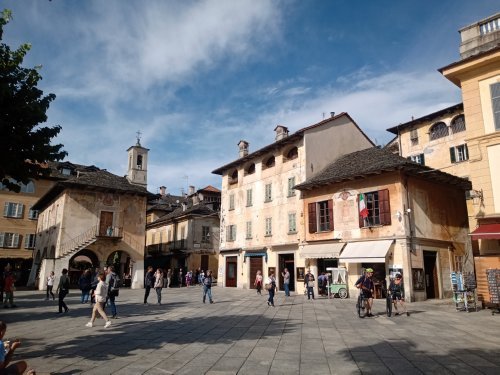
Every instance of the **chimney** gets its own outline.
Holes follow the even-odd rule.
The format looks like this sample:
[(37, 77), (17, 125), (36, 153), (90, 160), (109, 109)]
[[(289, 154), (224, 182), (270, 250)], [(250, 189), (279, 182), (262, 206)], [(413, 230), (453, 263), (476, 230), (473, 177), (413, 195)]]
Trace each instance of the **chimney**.
[(248, 148), (249, 144), (247, 141), (241, 140), (240, 140), (238, 144), (239, 150), (239, 156), (240, 158), (248, 155)]
[(160, 186), (160, 194), (163, 198), (166, 194), (166, 187), (164, 186)]
[(185, 211), (186, 211), (187, 207), (187, 203), (186, 202), (182, 202), (182, 210)]
[(330, 112), (331, 117), (332, 119), (335, 115), (335, 112)]
[(189, 196), (194, 194), (195, 192), (195, 186), (191, 185), (189, 187), (188, 194)]
[(283, 139), (288, 136), (288, 128), (282, 125), (278, 125), (274, 130), (276, 133), (275, 137), (275, 141), (279, 141), (279, 140)]

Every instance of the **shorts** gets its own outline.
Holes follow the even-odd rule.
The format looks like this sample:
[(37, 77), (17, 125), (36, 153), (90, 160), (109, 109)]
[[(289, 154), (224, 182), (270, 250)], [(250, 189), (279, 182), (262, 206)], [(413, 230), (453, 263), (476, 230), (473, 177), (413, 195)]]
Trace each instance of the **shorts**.
[(367, 299), (373, 298), (373, 295), (371, 291), (362, 290), (364, 291), (362, 293), (364, 298)]
[(392, 300), (394, 301), (398, 300), (402, 300), (402, 296), (401, 293), (392, 293)]

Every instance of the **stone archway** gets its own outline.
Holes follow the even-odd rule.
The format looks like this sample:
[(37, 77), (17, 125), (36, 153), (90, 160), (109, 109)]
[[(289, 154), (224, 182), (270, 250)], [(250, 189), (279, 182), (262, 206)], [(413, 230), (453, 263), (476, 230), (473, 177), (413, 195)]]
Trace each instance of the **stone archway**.
[(72, 285), (77, 285), (80, 277), (83, 272), (87, 269), (95, 269), (99, 267), (100, 263), (97, 255), (92, 251), (88, 249), (83, 249), (78, 252), (70, 258), (69, 263), (69, 274), (70, 280)]
[(125, 286), (130, 286), (131, 279), (134, 271), (134, 265), (135, 261), (131, 258), (130, 254), (125, 251), (117, 250), (109, 254), (106, 261), (106, 265), (113, 265), (118, 276), (122, 278)]

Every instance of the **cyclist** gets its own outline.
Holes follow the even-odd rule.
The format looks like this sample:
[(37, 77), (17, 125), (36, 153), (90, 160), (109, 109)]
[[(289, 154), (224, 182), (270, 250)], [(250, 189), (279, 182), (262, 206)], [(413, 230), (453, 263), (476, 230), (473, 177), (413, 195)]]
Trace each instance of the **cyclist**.
[(402, 278), (402, 274), (397, 273), (394, 278), (389, 285), (389, 289), (391, 292), (394, 308), (396, 312), (395, 315), (399, 315), (401, 314), (398, 310), (398, 300), (404, 314), (405, 312), (408, 317), (409, 313), (404, 302), (404, 287)]
[(366, 300), (366, 314), (365, 316), (369, 317), (373, 317), (371, 311), (373, 303), (373, 296), (375, 287), (372, 279), (373, 273), (373, 268), (367, 268), (364, 275), (359, 278), (355, 285), (359, 289), (363, 296)]

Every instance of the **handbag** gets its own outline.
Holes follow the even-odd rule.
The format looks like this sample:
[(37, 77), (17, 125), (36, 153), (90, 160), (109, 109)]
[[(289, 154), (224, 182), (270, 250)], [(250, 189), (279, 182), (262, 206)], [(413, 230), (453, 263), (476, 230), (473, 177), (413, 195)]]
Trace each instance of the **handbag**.
[(308, 287), (314, 287), (314, 281), (308, 281), (308, 285), (307, 283)]
[(270, 290), (272, 286), (273, 285), (269, 284), (266, 283), (264, 287), (266, 290)]

